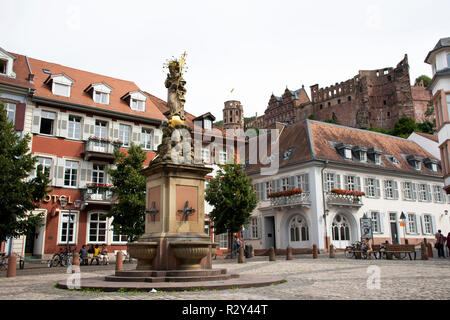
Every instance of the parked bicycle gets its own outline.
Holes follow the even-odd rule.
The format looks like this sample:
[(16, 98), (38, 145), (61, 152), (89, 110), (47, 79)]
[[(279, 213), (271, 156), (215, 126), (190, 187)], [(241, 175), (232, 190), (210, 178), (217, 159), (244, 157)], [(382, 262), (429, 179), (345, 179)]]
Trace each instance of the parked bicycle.
[(363, 246), (363, 242), (359, 241), (357, 241), (351, 245), (346, 247), (345, 251), (345, 255), (347, 258), (351, 258), (356, 257), (357, 252), (358, 250), (361, 251)]
[(76, 248), (72, 251), (67, 252), (67, 248), (64, 252), (63, 250), (65, 249), (61, 248), (60, 247), (59, 252), (60, 253), (55, 253), (52, 258), (48, 261), (48, 267), (56, 267), (59, 265), (64, 267), (72, 264), (71, 259), (72, 257), (74, 252), (76, 252)]
[(8, 264), (8, 258), (9, 256), (4, 253), (0, 253), (0, 270), (7, 270)]

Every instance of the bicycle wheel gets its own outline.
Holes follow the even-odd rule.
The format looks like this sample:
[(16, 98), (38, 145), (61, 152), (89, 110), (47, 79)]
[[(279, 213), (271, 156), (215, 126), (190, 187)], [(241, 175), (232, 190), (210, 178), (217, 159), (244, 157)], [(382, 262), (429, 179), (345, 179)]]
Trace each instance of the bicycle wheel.
[(60, 264), (61, 258), (58, 254), (54, 254), (52, 258), (49, 263), (49, 267), (56, 267)]
[(351, 248), (346, 248), (345, 251), (345, 256), (348, 258), (352, 258), (354, 254), (353, 249)]
[(69, 262), (70, 257), (66, 254), (62, 256), (60, 262), (61, 266), (64, 267), (65, 267), (70, 264), (70, 260)]

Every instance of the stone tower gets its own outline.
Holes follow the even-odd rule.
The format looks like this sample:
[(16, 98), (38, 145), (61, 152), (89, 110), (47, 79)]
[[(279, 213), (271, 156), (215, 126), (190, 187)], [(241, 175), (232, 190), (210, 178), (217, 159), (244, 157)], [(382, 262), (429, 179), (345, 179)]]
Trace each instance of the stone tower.
[(230, 100), (225, 102), (224, 101), (223, 118), (223, 124), (222, 129), (244, 129), (244, 118), (243, 107), (239, 101), (235, 100)]

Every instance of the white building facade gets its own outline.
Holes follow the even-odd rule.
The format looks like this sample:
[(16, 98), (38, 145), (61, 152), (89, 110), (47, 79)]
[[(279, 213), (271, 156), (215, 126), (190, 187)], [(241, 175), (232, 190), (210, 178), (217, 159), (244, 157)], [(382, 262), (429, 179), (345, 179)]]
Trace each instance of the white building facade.
[[(247, 173), (253, 180), (259, 201), (246, 232), (247, 242), (257, 249), (275, 248), (284, 250), (288, 245), (295, 249), (310, 248), (315, 244), (321, 249), (328, 248), (331, 243), (337, 248), (344, 248), (353, 242), (361, 240), (360, 218), (366, 217), (372, 220), (373, 239), (375, 244), (387, 241), (391, 243), (406, 243), (415, 244), (427, 239), (433, 242), (435, 233), (440, 228), (446, 235), (450, 230), (450, 219), (448, 212), (450, 201), (444, 191), (439, 161), (415, 143), (399, 138), (361, 130), (307, 120), (287, 127), (282, 131), (279, 141), (280, 167), (277, 175), (267, 176), (260, 175), (257, 167), (248, 166)], [(274, 197), (274, 193), (291, 190), (301, 188), (301, 194)], [(363, 192), (363, 197), (356, 191)]]

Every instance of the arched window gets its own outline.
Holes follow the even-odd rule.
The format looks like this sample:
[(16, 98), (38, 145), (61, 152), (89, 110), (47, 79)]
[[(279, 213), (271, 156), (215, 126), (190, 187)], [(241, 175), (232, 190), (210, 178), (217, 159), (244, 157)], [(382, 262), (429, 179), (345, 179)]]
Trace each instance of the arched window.
[(305, 219), (299, 215), (292, 218), (289, 224), (290, 230), (290, 240), (291, 242), (304, 241), (309, 241), (309, 236), (308, 227)]
[(337, 214), (334, 219), (332, 225), (332, 234), (333, 240), (350, 240), (350, 233), (349, 224), (347, 220), (343, 215)]

